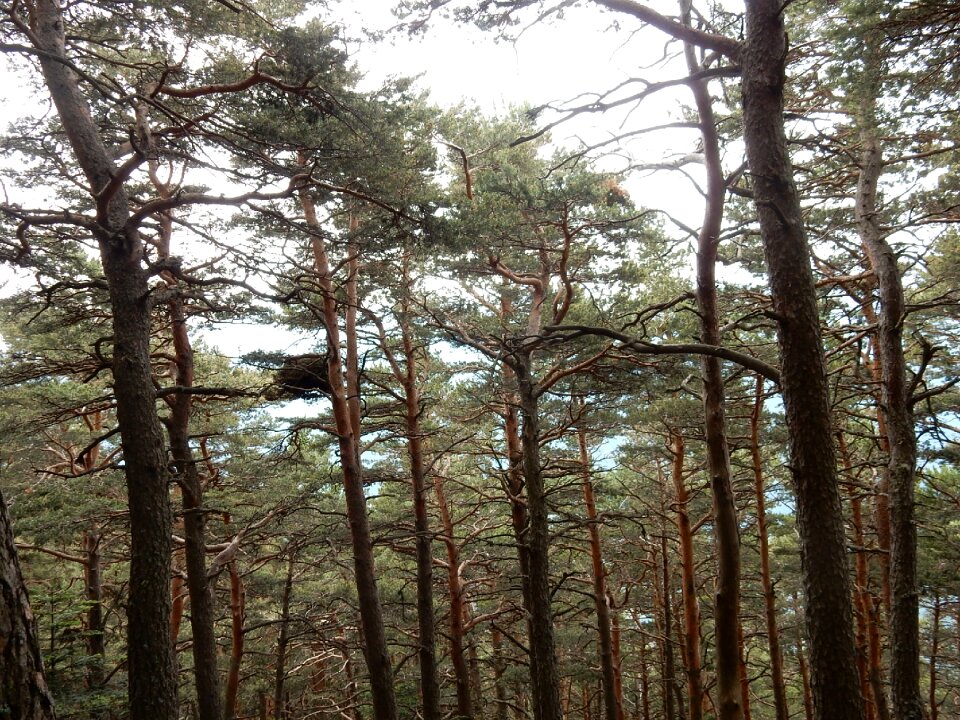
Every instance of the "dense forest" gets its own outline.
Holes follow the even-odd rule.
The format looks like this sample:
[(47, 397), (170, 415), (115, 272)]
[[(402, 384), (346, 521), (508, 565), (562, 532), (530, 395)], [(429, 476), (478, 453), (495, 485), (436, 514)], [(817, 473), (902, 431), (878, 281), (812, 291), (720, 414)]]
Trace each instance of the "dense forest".
[[(659, 0), (408, 0), (396, 3), (392, 30), (375, 33), (337, 23), (333, 2), (279, 0), (5, 0), (0, 49), (23, 90), (1, 142), (0, 257), (6, 282), (0, 307), (0, 717), (18, 720), (84, 719), (433, 720), (934, 720), (960, 717), (960, 238), (960, 2), (931, 0)], [(349, 48), (459, 29), (501, 43), (587, 19), (602, 21), (605, 42), (639, 58), (631, 78), (609, 81), (599, 64), (593, 90), (496, 114), (468, 104), (439, 108), (412, 78), (366, 81)], [(682, 178), (682, 216), (638, 188)], [(555, 140), (576, 123), (606, 123), (601, 139)], [(222, 350), (231, 334), (248, 350)]]

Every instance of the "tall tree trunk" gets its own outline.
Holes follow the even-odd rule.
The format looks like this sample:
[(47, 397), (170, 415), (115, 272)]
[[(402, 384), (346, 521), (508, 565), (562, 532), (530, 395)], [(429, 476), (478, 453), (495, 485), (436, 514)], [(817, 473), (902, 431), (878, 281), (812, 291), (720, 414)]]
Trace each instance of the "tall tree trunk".
[(760, 423), (763, 405), (764, 378), (757, 376), (754, 406), (751, 415), (751, 457), (754, 480), (761, 577), (770, 662), (770, 672), (773, 691), (776, 720), (788, 720), (789, 714), (783, 668), (783, 657), (781, 648), (776, 605), (776, 595), (770, 567), (769, 548), (769, 541), (765, 508), (765, 497), (763, 467), (760, 445)]
[(286, 659), (289, 640), (290, 606), (293, 587), (295, 550), (288, 546), (288, 561), (281, 603), (281, 611), (276, 653), (276, 664), (274, 676), (273, 706), (275, 720), (282, 720), (282, 712), (285, 680), (286, 676)]
[(931, 624), (931, 639), (929, 661), (929, 695), (930, 711), (929, 720), (938, 720), (939, 712), (939, 703), (937, 699), (937, 692), (940, 628), (942, 603), (939, 592), (935, 592), (930, 624)]
[(443, 539), (447, 553), (447, 577), (449, 598), (450, 654), (454, 672), (457, 702), (457, 717), (466, 719), (473, 718), (473, 707), (470, 689), (469, 671), (464, 651), (464, 638), (465, 634), (464, 621), (464, 591), (460, 576), (460, 557), (454, 534), (454, 527), (444, 487), (444, 480), (440, 473), (434, 477), (434, 490), (443, 528)]
[[(714, 617), (716, 644), (716, 667), (719, 720), (741, 720), (743, 716), (740, 691), (739, 652), (740, 541), (725, 422), (725, 388), (720, 358), (704, 355), (701, 359), (703, 386), (704, 428), (707, 451), (707, 463), (713, 498), (714, 540), (717, 570)], [(722, 344), (718, 312), (715, 269), (726, 191), (715, 119), (707, 81), (699, 74), (703, 69), (697, 60), (693, 44), (684, 43), (688, 71), (693, 77), (688, 83), (694, 97), (699, 119), (707, 181), (706, 202), (697, 251), (696, 296), (702, 343), (718, 346)], [(691, 0), (680, 0), (683, 24), (691, 26)]]
[(681, 585), (684, 614), (684, 664), (686, 669), (690, 720), (700, 720), (703, 716), (703, 701), (704, 691), (702, 678), (700, 636), (701, 629), (700, 612), (695, 579), (695, 561), (693, 547), (693, 533), (688, 511), (688, 494), (683, 476), (685, 447), (684, 439), (679, 431), (670, 430), (670, 450), (673, 456), (671, 475), (677, 498), (676, 508), (682, 580)]
[[(886, 470), (891, 528), (890, 541), (890, 653), (891, 695), (894, 715), (900, 720), (923, 720), (924, 709), (920, 686), (919, 595), (917, 584), (917, 537), (914, 506), (914, 495), (917, 446), (903, 346), (903, 325), (906, 309), (903, 286), (895, 252), (887, 241), (880, 226), (877, 208), (878, 183), (883, 171), (883, 162), (873, 97), (861, 112), (861, 159), (855, 210), (860, 236), (876, 278), (880, 294), (880, 320), (877, 337), (881, 366), (882, 406), (885, 412), (889, 456)], [(877, 72), (875, 39), (866, 42), (867, 72)]]
[(549, 575), (549, 525), (546, 495), (540, 457), (540, 444), (538, 391), (531, 376), (532, 359), (529, 351), (522, 350), (517, 353), (516, 373), (522, 423), (521, 440), (523, 455), (522, 464), (528, 511), (528, 522), (525, 540), (528, 551), (530, 595), (530, 631), (529, 644), (536, 671), (531, 677), (534, 702), (534, 720), (561, 720), (558, 671), (553, 632), (552, 596)]
[(781, 360), (781, 385), (790, 440), (789, 466), (794, 480), (801, 561), (815, 718), (819, 720), (863, 720), (863, 705), (857, 672), (855, 640), (843, 518), (839, 493), (830, 403), (815, 287), (800, 203), (787, 150), (783, 111), (786, 51), (783, 4), (778, 0), (746, 0), (746, 35), (741, 58), (744, 137), (778, 330)]
[(239, 688), (241, 666), (244, 650), (245, 595), (241, 578), (234, 560), (228, 564), (230, 582), (232, 643), (230, 661), (227, 678), (224, 706), (224, 720), (234, 720), (237, 713), (237, 700)]
[[(203, 483), (190, 441), (190, 423), (194, 396), (187, 391), (167, 396), (170, 414), (164, 421), (167, 431), (175, 474), (173, 479), (180, 487), (183, 500), (183, 528), (185, 543), (184, 555), (190, 605), (191, 643), (199, 720), (221, 720), (222, 716), (216, 649), (214, 597), (207, 575), (206, 562), (205, 512), (203, 508)], [(188, 332), (184, 301), (177, 295), (166, 303), (174, 351), (172, 377), (176, 386), (187, 389), (193, 388), (195, 377), (194, 355)], [(155, 190), (161, 199), (170, 199), (175, 189), (159, 178), (157, 161), (153, 157), (152, 134), (144, 103), (137, 105), (137, 124), (140, 139), (148, 153), (148, 173)], [(158, 261), (170, 260), (173, 225), (173, 212), (165, 211), (156, 215), (158, 230), (156, 243)], [(172, 287), (176, 285), (176, 278), (163, 275), (164, 280)]]
[(4, 498), (0, 492), (0, 714), (13, 720), (53, 720), (55, 716), (52, 697), (46, 684), (37, 631), (15, 546), (11, 520)]
[[(647, 640), (643, 633), (642, 628), (640, 628), (638, 634), (640, 673), (640, 681), (641, 700), (640, 704), (641, 708), (640, 720), (651, 720), (650, 686), (649, 669), (647, 658)], [(665, 714), (665, 718), (670, 717)]]
[(670, 573), (668, 550), (668, 541), (664, 527), (662, 531), (660, 547), (660, 565), (655, 582), (655, 589), (660, 598), (660, 602), (662, 613), (656, 616), (662, 624), (659, 629), (661, 656), (662, 701), (665, 720), (675, 720), (685, 713), (676, 713), (674, 701), (674, 690), (676, 686), (675, 669), (673, 652), (672, 631), (672, 613)]
[(797, 657), (800, 671), (804, 713), (805, 720), (814, 720), (813, 694), (811, 688), (811, 684), (809, 671), (806, 660), (800, 629), (798, 626), (797, 633)]
[[(331, 387), (331, 401), (336, 428), (353, 554), (355, 579), (364, 641), (363, 649), (370, 679), (375, 720), (396, 720), (397, 712), (392, 665), (388, 649), (374, 561), (373, 546), (369, 523), (360, 454), (358, 380), (356, 376), (356, 335), (348, 333), (346, 339), (348, 353), (347, 372), (350, 376), (352, 389), (348, 389), (341, 354), (342, 346), (340, 334), (336, 292), (323, 238), (324, 230), (320, 227), (312, 197), (304, 191), (300, 198), (311, 237), (317, 281), (322, 293), (322, 318), (328, 342), (328, 375)], [(353, 269), (347, 283), (355, 282), (357, 271)], [(348, 306), (347, 312), (348, 328), (351, 311)], [(355, 257), (348, 263), (355, 269)]]
[(170, 569), (172, 520), (169, 502), (169, 479), (163, 432), (157, 413), (150, 360), (151, 304), (140, 234), (132, 219), (124, 184), (115, 182), (116, 169), (106, 149), (65, 51), (65, 28), (60, 8), (56, 0), (39, 0), (31, 5), (31, 26), (47, 88), (61, 118), (70, 145), (86, 177), (91, 195), (97, 200), (98, 213), (96, 234), (111, 302), (113, 329), (113, 378), (128, 495), (131, 536), (131, 552), (128, 615), (128, 696), (131, 715), (143, 720), (174, 720), (177, 715), (177, 684), (170, 634)]
[(508, 700), (503, 676), (506, 669), (503, 653), (501, 632), (495, 625), (491, 623), (491, 642), (493, 661), (495, 695), (497, 704), (496, 715), (496, 720), (508, 720)]
[(857, 550), (855, 558), (855, 599), (857, 630), (858, 673), (860, 677), (861, 691), (866, 702), (865, 709), (865, 720), (873, 720), (878, 713), (884, 717), (888, 716), (878, 709), (887, 705), (883, 693), (877, 698), (871, 678), (880, 676), (880, 668), (871, 668), (871, 662), (876, 657), (872, 651), (871, 632), (867, 627), (874, 622), (865, 536), (862, 515), (862, 502), (858, 489), (853, 485), (852, 466), (845, 436), (842, 431), (837, 431), (837, 442), (844, 470), (850, 477), (851, 484), (849, 489), (851, 512), (851, 523), (854, 534), (853, 541)]
[(587, 446), (586, 433), (583, 427), (577, 427), (577, 436), (582, 485), (590, 545), (594, 604), (597, 618), (599, 649), (605, 717), (609, 720), (622, 720), (622, 698), (617, 697), (616, 669), (614, 659), (610, 609), (607, 601), (606, 574), (603, 562), (599, 523), (591, 474), (590, 459)]
[(103, 686), (105, 679), (104, 673), (105, 643), (103, 609), (103, 593), (102, 562), (100, 552), (100, 543), (103, 535), (95, 529), (89, 529), (84, 532), (83, 540), (84, 548), (84, 575), (85, 597), (88, 604), (87, 613), (87, 653), (90, 657), (86, 676), (87, 688), (98, 689)]
[[(427, 510), (427, 476), (423, 444), (423, 434), (420, 421), (422, 410), (417, 374), (418, 370), (416, 352), (407, 317), (407, 307), (404, 307), (404, 317), (401, 322), (401, 327), (405, 364), (405, 372), (402, 377), (405, 399), (405, 418), (409, 460), (411, 469), (416, 540), (418, 641), (418, 651), (423, 711), (423, 720), (441, 720), (439, 684), (437, 670), (433, 584), (432, 537)], [(404, 275), (408, 277), (405, 264)]]

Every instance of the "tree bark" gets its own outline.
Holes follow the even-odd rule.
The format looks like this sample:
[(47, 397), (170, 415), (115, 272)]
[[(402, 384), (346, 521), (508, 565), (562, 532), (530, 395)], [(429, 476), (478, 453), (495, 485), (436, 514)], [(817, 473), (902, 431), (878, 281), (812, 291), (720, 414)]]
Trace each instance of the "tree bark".
[(244, 637), (245, 595), (241, 578), (234, 560), (227, 564), (230, 578), (231, 616), (232, 637), (230, 663), (228, 671), (223, 712), (225, 720), (234, 720), (237, 714), (237, 699), (239, 690), (241, 665), (244, 651)]
[[(903, 345), (903, 323), (907, 312), (902, 282), (895, 252), (887, 241), (880, 226), (877, 208), (878, 183), (884, 168), (872, 98), (869, 106), (861, 112), (861, 159), (855, 208), (860, 237), (877, 281), (880, 295), (880, 318), (877, 339), (881, 365), (881, 402), (886, 418), (886, 429), (889, 452), (885, 483), (889, 489), (890, 537), (890, 669), (892, 709), (898, 720), (923, 720), (924, 709), (920, 686), (919, 595), (917, 584), (917, 537), (914, 504), (917, 445)], [(868, 44), (867, 57), (873, 52)]]
[[(707, 463), (713, 498), (714, 542), (717, 567), (714, 616), (716, 643), (716, 667), (719, 720), (741, 720), (743, 716), (740, 690), (739, 653), (740, 544), (737, 513), (732, 483), (725, 417), (725, 389), (721, 363), (718, 357), (703, 355), (701, 359), (703, 386), (704, 428), (707, 452)], [(696, 282), (696, 297), (702, 343), (718, 346), (722, 343), (718, 313), (715, 269), (726, 191), (715, 119), (707, 81), (697, 74), (704, 70), (696, 58), (694, 46), (687, 41), (684, 46), (688, 70), (693, 78), (688, 82), (697, 106), (707, 180), (706, 201), (701, 229), (698, 236)], [(685, 25), (691, 26), (691, 0), (681, 0), (682, 20)]]
[(549, 525), (546, 495), (540, 457), (539, 412), (537, 390), (531, 376), (532, 357), (529, 351), (521, 350), (517, 354), (516, 373), (522, 423), (521, 438), (523, 457), (522, 465), (528, 512), (528, 523), (525, 537), (529, 566), (530, 606), (528, 610), (530, 618), (529, 646), (536, 671), (532, 676), (535, 720), (561, 720), (558, 671), (553, 632), (552, 597), (549, 576)]
[(454, 538), (454, 527), (447, 499), (445, 494), (443, 478), (438, 474), (434, 479), (434, 489), (443, 527), (443, 539), (447, 553), (447, 579), (449, 599), (450, 655), (454, 671), (457, 702), (457, 717), (466, 719), (473, 718), (473, 706), (470, 688), (469, 671), (464, 651), (464, 591), (460, 576), (460, 560), (459, 549)]
[(764, 378), (757, 376), (754, 406), (751, 415), (751, 457), (754, 480), (761, 577), (770, 662), (771, 681), (773, 690), (776, 720), (788, 720), (789, 714), (783, 668), (783, 658), (777, 619), (776, 596), (770, 565), (769, 548), (769, 541), (765, 508), (765, 498), (763, 466), (760, 448), (760, 423), (763, 405)]
[(168, 492), (169, 476), (162, 428), (157, 413), (150, 360), (151, 306), (140, 235), (131, 218), (129, 201), (123, 184), (114, 182), (116, 170), (65, 54), (65, 30), (61, 10), (55, 0), (38, 0), (32, 7), (30, 19), (45, 82), (64, 127), (71, 148), (87, 180), (89, 190), (98, 207), (95, 232), (110, 296), (113, 328), (113, 377), (128, 496), (131, 536), (131, 549), (128, 618), (128, 698), (131, 715), (143, 720), (174, 720), (177, 715), (177, 685), (170, 633), (170, 595), (169, 591), (172, 523)]
[[(190, 442), (190, 423), (194, 397), (189, 393), (175, 393), (166, 398), (171, 414), (163, 421), (167, 431), (175, 475), (173, 479), (180, 487), (183, 500), (184, 555), (190, 606), (191, 644), (199, 720), (221, 720), (222, 715), (217, 659), (214, 599), (206, 569), (206, 520), (203, 507), (203, 483)], [(187, 327), (187, 320), (183, 299), (178, 296), (166, 302), (174, 351), (172, 373), (175, 386), (192, 389), (195, 378), (194, 356)], [(170, 260), (173, 223), (172, 213), (166, 210), (155, 217), (158, 227), (157, 256), (159, 261)], [(146, 150), (152, 155), (152, 135), (145, 108), (142, 104), (137, 107), (138, 129)], [(148, 161), (149, 176), (160, 198), (169, 199), (172, 195), (173, 189), (159, 178), (157, 163), (152, 157)], [(163, 276), (171, 287), (176, 285), (176, 278)]]
[(816, 295), (802, 214), (786, 144), (783, 109), (786, 45), (782, 3), (777, 0), (746, 0), (746, 37), (741, 58), (744, 137), (777, 324), (781, 358), (781, 385), (790, 440), (789, 464), (795, 487), (807, 632), (810, 645), (810, 664), (814, 711), (817, 720), (863, 720), (863, 705), (857, 672), (850, 580), (847, 565), (843, 518), (838, 487), (829, 394)]
[(102, 688), (105, 680), (104, 671), (105, 645), (103, 607), (103, 593), (102, 562), (100, 552), (101, 533), (94, 529), (89, 529), (84, 532), (83, 540), (84, 548), (84, 561), (83, 566), (84, 574), (85, 598), (89, 605), (87, 611), (87, 652), (90, 658), (86, 676), (87, 688), (92, 689)]
[(686, 669), (690, 720), (701, 720), (703, 716), (703, 701), (704, 691), (702, 678), (700, 637), (701, 629), (700, 612), (695, 579), (695, 561), (693, 547), (693, 533), (688, 511), (688, 494), (683, 476), (685, 443), (679, 431), (671, 430), (670, 449), (673, 456), (671, 477), (676, 494), (676, 520), (680, 549), (682, 599), (684, 608), (684, 664)]
[(935, 593), (931, 618), (931, 639), (929, 659), (929, 693), (930, 713), (929, 720), (938, 720), (939, 714), (939, 703), (937, 699), (937, 692), (939, 648), (941, 613), (942, 602), (939, 593)]
[(289, 556), (281, 601), (281, 612), (276, 653), (276, 665), (274, 675), (273, 708), (275, 720), (282, 720), (283, 695), (286, 676), (286, 660), (289, 635), (290, 613), (290, 604), (292, 596), (294, 572), (294, 560), (295, 552), (292, 548), (288, 547)]
[[(331, 401), (336, 428), (354, 562), (354, 571), (364, 643), (363, 649), (370, 679), (374, 716), (378, 720), (396, 720), (397, 712), (392, 665), (387, 644), (381, 604), (379, 595), (359, 450), (359, 396), (350, 397), (341, 356), (342, 347), (336, 295), (323, 237), (312, 197), (306, 192), (301, 192), (300, 198), (309, 230), (317, 280), (322, 296), (322, 318), (327, 338), (328, 375), (331, 387)], [(356, 376), (356, 336), (348, 333), (346, 340), (348, 353), (347, 374)], [(350, 377), (353, 390), (358, 390), (358, 378)], [(356, 269), (351, 272), (355, 282)]]
[[(420, 421), (422, 410), (417, 374), (417, 357), (404, 306), (404, 318), (400, 321), (405, 363), (405, 373), (402, 378), (405, 398), (405, 418), (409, 460), (411, 469), (416, 540), (417, 584), (418, 651), (424, 720), (441, 720), (439, 684), (437, 670), (433, 581), (432, 537), (427, 510), (427, 476), (423, 444), (423, 434)], [(409, 280), (405, 265), (404, 279)]]
[(590, 459), (587, 446), (586, 433), (583, 427), (577, 427), (577, 436), (582, 484), (588, 532), (590, 541), (591, 563), (594, 602), (597, 619), (599, 649), (605, 717), (609, 720), (623, 720), (622, 698), (618, 698), (612, 634), (610, 608), (607, 601), (606, 576), (602, 555), (599, 521), (591, 476)]
[(0, 492), (0, 715), (16, 720), (54, 720), (55, 716), (52, 697), (46, 683), (35, 621), (30, 605), (15, 546), (11, 520), (4, 498)]

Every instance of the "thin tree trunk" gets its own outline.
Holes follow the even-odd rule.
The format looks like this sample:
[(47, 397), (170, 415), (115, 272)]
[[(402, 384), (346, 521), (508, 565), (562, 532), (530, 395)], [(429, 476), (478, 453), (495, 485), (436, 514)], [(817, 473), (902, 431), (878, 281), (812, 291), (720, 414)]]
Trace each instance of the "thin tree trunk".
[(800, 631), (798, 627), (797, 632), (797, 656), (800, 671), (805, 720), (813, 720), (814, 716), (813, 697), (810, 680), (810, 676), (807, 664)]
[[(336, 295), (326, 250), (312, 197), (304, 191), (300, 198), (311, 237), (317, 281), (322, 293), (322, 316), (327, 338), (328, 375), (331, 387), (331, 401), (336, 428), (353, 554), (355, 579), (364, 641), (363, 648), (371, 685), (375, 720), (396, 720), (397, 712), (392, 665), (387, 644), (374, 561), (373, 547), (363, 483), (362, 467), (360, 462), (359, 407), (355, 327), (354, 334), (347, 333), (347, 375), (351, 376), (348, 389), (341, 357), (342, 348)], [(347, 285), (356, 281), (356, 258), (351, 252), (351, 278)], [(347, 308), (347, 326), (353, 311)]]
[(590, 462), (585, 431), (582, 427), (577, 427), (577, 436), (582, 486), (590, 544), (594, 604), (597, 618), (599, 649), (605, 716), (608, 720), (622, 720), (622, 701), (618, 702), (615, 665), (613, 651), (610, 611), (607, 601), (606, 572), (603, 564), (599, 522), (591, 476)]
[(771, 684), (773, 689), (776, 720), (788, 720), (789, 714), (783, 668), (783, 659), (777, 620), (776, 595), (770, 567), (769, 544), (765, 506), (765, 497), (763, 467), (760, 445), (760, 421), (762, 416), (764, 380), (761, 376), (757, 376), (754, 406), (751, 415), (751, 456), (754, 479), (754, 490), (757, 508), (757, 529), (759, 540), (760, 566), (770, 661)]
[(11, 520), (4, 498), (0, 492), (0, 712), (13, 720), (54, 720), (55, 716), (52, 697), (46, 683), (37, 631), (15, 546)]
[(416, 540), (417, 578), (418, 651), (423, 712), (423, 720), (441, 720), (439, 684), (437, 670), (433, 581), (432, 537), (427, 510), (427, 478), (420, 418), (422, 412), (417, 373), (418, 369), (415, 349), (404, 307), (405, 316), (401, 322), (401, 327), (405, 364), (403, 383), (405, 398), (405, 419), (409, 458), (411, 469)]
[(102, 564), (100, 552), (100, 544), (102, 536), (98, 531), (89, 529), (84, 532), (83, 540), (84, 546), (84, 571), (85, 599), (89, 604), (87, 610), (87, 653), (90, 657), (86, 675), (87, 688), (98, 689), (103, 686), (105, 679), (104, 673), (105, 643), (103, 609), (103, 595)]
[(244, 649), (244, 633), (245, 595), (242, 582), (235, 561), (231, 561), (228, 566), (230, 579), (231, 601), (231, 617), (232, 639), (230, 663), (227, 678), (224, 708), (224, 720), (234, 720), (237, 713), (237, 701), (240, 679), (240, 672)]
[(743, 720), (752, 720), (749, 674), (746, 658), (746, 645), (742, 623), (738, 623), (738, 651), (739, 683)]
[(878, 720), (892, 720), (887, 700), (883, 671), (883, 648), (880, 633), (880, 607), (881, 599), (871, 595), (866, 599), (869, 612), (868, 631), (870, 683)]
[(789, 465), (794, 481), (801, 559), (815, 716), (819, 720), (864, 720), (863, 705), (857, 672), (855, 639), (843, 517), (839, 493), (830, 404), (817, 301), (803, 219), (786, 142), (783, 111), (786, 51), (783, 4), (778, 0), (746, 0), (746, 36), (741, 59), (744, 139), (764, 248), (780, 345), (782, 390), (790, 441)]
[(495, 695), (497, 704), (496, 715), (497, 720), (507, 720), (508, 716), (508, 701), (503, 677), (506, 667), (503, 653), (501, 633), (495, 625), (491, 625), (491, 643), (493, 658), (494, 680)]
[[(919, 599), (917, 583), (917, 539), (914, 504), (917, 446), (903, 344), (903, 322), (907, 312), (901, 276), (894, 251), (887, 241), (880, 226), (877, 208), (878, 183), (883, 171), (883, 160), (872, 98), (869, 105), (861, 110), (861, 159), (855, 208), (860, 236), (876, 278), (880, 294), (880, 321), (877, 336), (882, 375), (882, 406), (885, 411), (889, 456), (886, 470), (891, 528), (890, 541), (890, 584), (891, 596), (890, 619), (890, 671), (893, 711), (898, 720), (922, 720), (924, 713), (920, 684)], [(878, 41), (870, 37), (865, 44), (866, 72), (877, 73), (877, 49), (872, 46)]]
[(703, 716), (703, 698), (704, 692), (702, 678), (700, 636), (701, 629), (699, 604), (696, 590), (693, 533), (688, 511), (688, 494), (683, 476), (684, 464), (685, 442), (679, 431), (670, 430), (670, 450), (673, 457), (671, 475), (676, 494), (676, 521), (681, 552), (680, 556), (682, 581), (681, 586), (684, 611), (684, 653), (687, 682), (690, 720), (701, 720)]
[(941, 598), (938, 592), (934, 594), (933, 608), (930, 622), (931, 626), (931, 640), (929, 660), (929, 693), (930, 713), (929, 720), (938, 720), (939, 712), (939, 703), (937, 699), (938, 662), (941, 614)]
[(276, 664), (274, 676), (273, 706), (275, 720), (281, 720), (286, 672), (286, 665), (287, 649), (289, 641), (290, 605), (293, 587), (295, 550), (288, 547), (288, 557), (287, 568), (281, 602), (281, 611), (276, 653)]
[(156, 411), (150, 359), (151, 305), (140, 234), (132, 219), (124, 183), (116, 183), (117, 171), (105, 147), (65, 51), (65, 29), (61, 9), (56, 0), (38, 0), (30, 6), (30, 21), (45, 81), (76, 159), (86, 176), (89, 192), (97, 200), (98, 214), (95, 233), (110, 297), (113, 328), (113, 378), (128, 494), (131, 546), (128, 618), (128, 697), (130, 714), (140, 720), (174, 720), (177, 715), (177, 682), (170, 634), (170, 573), (172, 520), (168, 493), (169, 475), (162, 428)]
[[(647, 641), (641, 629), (638, 635), (639, 645), (640, 678), (641, 702), (641, 720), (651, 720), (650, 688), (649, 667), (647, 659)], [(668, 718), (669, 714), (664, 716)]]
[[(199, 720), (221, 720), (222, 716), (216, 649), (214, 598), (207, 575), (205, 549), (205, 516), (203, 508), (203, 484), (190, 442), (189, 430), (194, 396), (188, 392), (173, 394), (166, 398), (171, 413), (165, 421), (175, 473), (174, 479), (180, 487), (183, 500), (183, 528), (185, 543), (184, 555), (190, 605), (191, 643)], [(195, 379), (194, 356), (187, 328), (187, 321), (183, 300), (177, 295), (166, 303), (174, 351), (173, 374), (174, 385), (183, 388), (193, 388)], [(171, 259), (173, 216), (169, 210), (155, 216), (158, 227), (157, 256), (160, 262)], [(160, 199), (170, 199), (174, 190), (159, 178), (157, 161), (151, 158), (147, 163), (150, 179)], [(148, 150), (152, 144), (152, 135), (144, 104), (137, 106), (137, 121), (140, 138)], [(170, 286), (176, 286), (176, 278), (163, 276)]]
[(852, 466), (844, 433), (837, 431), (837, 442), (844, 471), (851, 476), (851, 484), (849, 489), (851, 512), (851, 523), (854, 534), (853, 542), (857, 550), (855, 558), (855, 601), (857, 625), (857, 657), (861, 691), (866, 702), (865, 709), (866, 720), (873, 720), (881, 703), (885, 708), (885, 698), (876, 699), (871, 679), (875, 671), (878, 675), (881, 670), (870, 668), (870, 662), (873, 656), (870, 651), (871, 643), (869, 637), (868, 625), (873, 623), (873, 617), (868, 564), (862, 518), (862, 500), (857, 490), (852, 483)]
[(610, 609), (611, 627), (612, 657), (614, 676), (614, 695), (617, 706), (617, 720), (625, 720), (625, 706), (622, 673), (622, 658), (621, 643), (622, 635), (619, 617), (612, 593), (607, 589), (607, 604)]
[(454, 536), (454, 528), (444, 487), (444, 480), (440, 473), (434, 477), (434, 490), (444, 532), (443, 539), (447, 553), (447, 578), (449, 599), (450, 654), (454, 672), (457, 701), (457, 717), (467, 719), (473, 717), (473, 706), (471, 697), (469, 672), (464, 651), (464, 638), (465, 634), (464, 621), (465, 614), (464, 601), (464, 589), (461, 582), (459, 549)]
[[(737, 514), (732, 483), (725, 419), (725, 388), (720, 358), (703, 355), (701, 359), (703, 384), (704, 428), (707, 451), (707, 463), (713, 498), (714, 540), (717, 569), (714, 616), (716, 647), (715, 666), (720, 720), (741, 720), (743, 713), (739, 683), (739, 645), (740, 545)], [(707, 81), (697, 74), (703, 70), (697, 60), (693, 44), (684, 43), (688, 70), (693, 78), (688, 82), (697, 106), (707, 180), (706, 202), (702, 225), (698, 238), (696, 285), (696, 296), (702, 343), (718, 346), (722, 344), (717, 303), (715, 268), (722, 224), (726, 189), (721, 162), (718, 133)], [(683, 24), (691, 26), (691, 0), (680, 0)]]

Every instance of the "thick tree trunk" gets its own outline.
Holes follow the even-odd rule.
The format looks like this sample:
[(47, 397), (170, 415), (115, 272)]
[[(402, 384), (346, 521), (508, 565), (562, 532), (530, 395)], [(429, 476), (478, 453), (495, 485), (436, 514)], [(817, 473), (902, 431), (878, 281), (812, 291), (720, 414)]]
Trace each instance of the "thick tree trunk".
[(0, 715), (15, 720), (53, 720), (55, 716), (52, 697), (46, 684), (36, 627), (16, 550), (10, 516), (4, 498), (0, 493)]
[(765, 508), (765, 498), (763, 466), (760, 448), (760, 423), (763, 405), (764, 378), (757, 376), (754, 406), (751, 415), (751, 457), (754, 480), (754, 490), (756, 502), (757, 529), (759, 540), (760, 565), (769, 653), (770, 657), (770, 672), (773, 691), (776, 720), (788, 720), (789, 714), (783, 668), (783, 661), (777, 617), (776, 596), (770, 565), (769, 548), (769, 541)]
[(534, 720), (562, 720), (559, 692), (559, 678), (553, 632), (552, 597), (549, 575), (549, 525), (546, 495), (540, 457), (539, 412), (537, 390), (530, 375), (532, 362), (529, 351), (519, 351), (517, 355), (517, 382), (522, 422), (521, 441), (523, 456), (522, 464), (528, 511), (528, 523), (525, 538), (529, 563), (530, 606), (528, 610), (530, 618), (530, 633), (529, 642), (534, 672), (531, 677), (534, 702)]
[(610, 608), (607, 601), (606, 576), (603, 560), (598, 516), (591, 474), (590, 462), (585, 431), (582, 427), (577, 427), (577, 435), (583, 492), (590, 546), (594, 604), (597, 618), (599, 651), (605, 716), (608, 720), (622, 720), (622, 700), (617, 693), (616, 667), (614, 656)]
[[(300, 197), (311, 238), (317, 281), (322, 293), (322, 318), (328, 342), (328, 375), (331, 387), (331, 401), (336, 428), (353, 554), (355, 578), (364, 644), (363, 649), (370, 679), (375, 720), (396, 720), (397, 714), (392, 665), (388, 648), (378, 588), (360, 457), (359, 416), (359, 396), (350, 397), (341, 354), (342, 347), (335, 289), (323, 237), (312, 198), (305, 191)], [(358, 389), (356, 365), (356, 336), (348, 333), (346, 340), (348, 355), (347, 369), (354, 391)], [(348, 307), (348, 327), (351, 312)]]
[(781, 357), (781, 385), (790, 440), (789, 464), (794, 482), (810, 653), (811, 682), (816, 720), (863, 720), (863, 702), (858, 681), (850, 582), (837, 473), (829, 395), (816, 296), (802, 214), (786, 144), (783, 109), (786, 45), (782, 2), (778, 0), (746, 0), (746, 37), (741, 57), (744, 137), (778, 329)]
[(130, 222), (130, 207), (124, 187), (114, 182), (115, 169), (65, 54), (65, 30), (60, 8), (54, 0), (39, 0), (32, 5), (31, 23), (45, 81), (71, 146), (99, 208), (96, 234), (110, 297), (113, 323), (113, 377), (128, 496), (131, 536), (131, 549), (128, 616), (128, 696), (131, 715), (143, 720), (174, 720), (177, 714), (177, 686), (170, 634), (170, 569), (172, 520), (169, 503), (169, 475), (162, 428), (157, 413), (150, 360), (151, 307), (146, 273), (142, 265), (142, 242), (137, 229)]
[(684, 465), (685, 443), (680, 431), (671, 431), (670, 450), (673, 456), (671, 476), (676, 494), (676, 521), (680, 547), (681, 587), (684, 610), (684, 663), (686, 671), (690, 720), (701, 720), (703, 716), (703, 701), (704, 691), (702, 677), (700, 636), (701, 628), (699, 603), (696, 590), (693, 533), (688, 511), (688, 494), (683, 475)]

